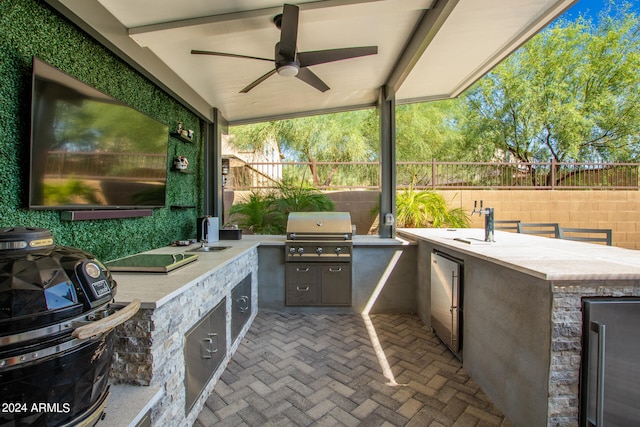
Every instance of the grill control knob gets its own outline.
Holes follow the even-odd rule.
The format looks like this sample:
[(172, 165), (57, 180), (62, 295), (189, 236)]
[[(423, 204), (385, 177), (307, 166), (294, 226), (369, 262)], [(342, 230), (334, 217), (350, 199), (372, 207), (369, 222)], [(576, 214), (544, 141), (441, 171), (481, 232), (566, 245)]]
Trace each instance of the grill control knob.
[(340, 247), (336, 247), (335, 249), (335, 253), (338, 255), (340, 255), (341, 251), (342, 253), (342, 248)]
[(289, 249), (289, 253), (291, 254), (295, 254), (296, 250), (295, 247), (290, 247)]
[(317, 247), (316, 249), (316, 253), (319, 255), (321, 255), (323, 251), (323, 248), (321, 247)]
[(297, 250), (298, 254), (302, 255), (304, 253), (304, 249), (303, 247), (299, 247)]

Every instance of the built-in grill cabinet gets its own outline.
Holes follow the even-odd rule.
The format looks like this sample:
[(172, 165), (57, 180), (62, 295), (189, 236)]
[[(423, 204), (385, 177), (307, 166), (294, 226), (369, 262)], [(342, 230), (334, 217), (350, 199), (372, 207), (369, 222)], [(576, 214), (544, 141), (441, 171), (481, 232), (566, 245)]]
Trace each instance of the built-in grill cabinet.
[(287, 227), (287, 240), (285, 246), (285, 306), (351, 306), (352, 296), (352, 236), (350, 216), (348, 212), (296, 212), (290, 214)]
[(187, 415), (226, 355), (226, 297), (221, 302), (190, 329), (185, 336), (185, 361), (186, 365), (185, 379), (186, 399), (185, 405)]
[(350, 306), (352, 290), (351, 275), (351, 263), (329, 264), (296, 264), (288, 263), (286, 267), (287, 282), (285, 299), (286, 305)]
[(233, 288), (232, 293), (232, 305), (231, 328), (231, 333), (232, 337), (231, 341), (233, 344), (251, 316), (252, 309), (251, 290), (251, 275), (247, 275), (244, 279)]

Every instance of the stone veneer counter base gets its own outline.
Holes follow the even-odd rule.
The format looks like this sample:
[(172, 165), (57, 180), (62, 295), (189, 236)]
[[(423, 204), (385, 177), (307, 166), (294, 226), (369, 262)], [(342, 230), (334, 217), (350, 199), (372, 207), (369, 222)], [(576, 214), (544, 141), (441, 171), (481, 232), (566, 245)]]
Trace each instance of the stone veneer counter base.
[[(227, 246), (231, 248), (219, 252), (199, 253), (198, 260), (168, 273), (111, 273), (118, 284), (116, 302), (125, 304), (135, 299), (141, 299), (141, 309), (134, 317), (117, 328), (114, 359), (110, 376), (115, 393), (125, 392), (132, 399), (150, 393), (158, 400), (151, 408), (151, 421), (153, 425), (172, 426), (192, 425), (221, 374), (249, 328), (257, 312), (258, 297), (257, 282), (258, 257), (257, 248), (261, 239), (247, 238), (239, 241), (222, 241), (212, 245)], [(223, 358), (191, 408), (186, 411), (185, 376), (185, 335), (220, 303), (225, 312), (226, 324), (224, 333), (226, 340), (217, 346), (226, 350)], [(250, 278), (250, 316), (246, 315), (246, 322), (234, 340), (231, 333), (232, 314), (234, 309), (232, 290), (248, 277)], [(199, 245), (189, 247), (166, 247), (146, 252), (153, 254), (177, 254)], [(114, 410), (109, 412), (110, 425), (128, 425), (132, 421), (130, 416), (120, 424)], [(146, 407), (138, 405), (142, 412), (135, 417), (143, 416)], [(159, 397), (150, 391), (160, 389)], [(115, 398), (111, 405), (118, 406), (119, 402)]]
[(399, 229), (398, 235), (418, 242), (418, 288), (417, 293), (418, 315), (430, 326), (430, 254), (435, 250), (460, 258), (464, 263), (463, 296), (463, 366), (497, 406), (515, 425), (530, 427), (543, 426), (568, 427), (578, 425), (580, 371), (582, 339), (582, 297), (640, 297), (640, 255), (638, 251), (593, 244), (497, 231), (494, 243), (475, 245), (453, 240), (458, 237), (484, 240), (484, 229)]

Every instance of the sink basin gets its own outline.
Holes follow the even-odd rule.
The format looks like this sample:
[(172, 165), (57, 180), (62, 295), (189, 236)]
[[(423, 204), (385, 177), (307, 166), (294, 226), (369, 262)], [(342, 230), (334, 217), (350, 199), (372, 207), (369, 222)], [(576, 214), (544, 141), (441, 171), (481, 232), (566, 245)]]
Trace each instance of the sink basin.
[(472, 238), (465, 238), (459, 237), (461, 238), (456, 238), (453, 240), (473, 245), (489, 245), (493, 243), (494, 242), (489, 242), (482, 239)]
[(202, 247), (200, 246), (195, 248), (187, 250), (187, 252), (216, 252), (225, 250), (230, 248), (230, 246), (206, 246)]

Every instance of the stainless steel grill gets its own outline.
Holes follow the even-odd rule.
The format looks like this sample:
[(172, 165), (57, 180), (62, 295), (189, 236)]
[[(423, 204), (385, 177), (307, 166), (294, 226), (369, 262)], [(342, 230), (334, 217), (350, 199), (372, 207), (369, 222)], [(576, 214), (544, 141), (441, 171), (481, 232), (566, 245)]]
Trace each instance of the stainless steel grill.
[(294, 212), (289, 214), (287, 226), (287, 239), (285, 245), (286, 272), (285, 277), (285, 286), (286, 290), (285, 301), (286, 305), (351, 306), (352, 271), (351, 264), (353, 243), (351, 220), (349, 212)]
[(313, 261), (349, 261), (351, 257), (352, 239), (352, 229), (350, 216), (349, 212), (291, 212), (288, 217), (286, 251), (288, 262)]

